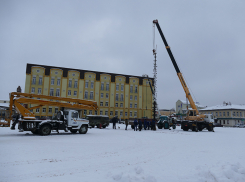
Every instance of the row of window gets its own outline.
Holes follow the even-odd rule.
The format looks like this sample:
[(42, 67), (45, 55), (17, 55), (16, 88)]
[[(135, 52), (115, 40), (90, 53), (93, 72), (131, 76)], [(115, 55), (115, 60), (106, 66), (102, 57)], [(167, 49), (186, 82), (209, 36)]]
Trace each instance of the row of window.
[[(222, 117), (229, 117), (230, 116), (230, 112), (228, 111), (226, 112), (215, 112), (216, 117), (220, 116), (220, 117), (224, 116)], [(242, 117), (242, 112), (235, 112), (234, 110), (233, 115), (233, 117), (237, 117), (235, 116), (240, 117), (238, 116)], [(210, 114), (208, 113), (212, 114), (214, 113), (212, 112), (207, 112), (207, 113), (205, 112), (204, 114)]]
[[(51, 109), (50, 107), (48, 110), (48, 113), (52, 113), (53, 111), (52, 107)], [(42, 113), (46, 113), (46, 108), (42, 108)], [(36, 113), (39, 113), (40, 112), (40, 108), (37, 108), (36, 111)], [(58, 108), (55, 108), (55, 113), (59, 112), (58, 111)], [(32, 110), (31, 111), (32, 113)]]
[[(107, 115), (108, 117), (108, 111), (106, 111), (100, 110), (99, 113), (101, 115)], [(133, 116), (133, 112), (131, 110), (129, 113), (130, 118), (131, 117)], [(114, 116), (114, 112), (112, 111), (110, 111), (110, 116)], [(125, 112), (124, 115), (126, 118), (128, 116), (128, 112)], [(134, 117), (137, 117), (137, 111), (134, 112)], [(84, 113), (82, 114), (87, 115), (87, 110), (84, 110)], [(92, 115), (92, 110), (89, 110), (89, 115)], [(123, 116), (123, 111), (120, 111), (120, 116)], [(115, 111), (115, 115), (118, 115), (118, 111)], [(97, 115), (97, 111), (95, 111), (95, 115)]]

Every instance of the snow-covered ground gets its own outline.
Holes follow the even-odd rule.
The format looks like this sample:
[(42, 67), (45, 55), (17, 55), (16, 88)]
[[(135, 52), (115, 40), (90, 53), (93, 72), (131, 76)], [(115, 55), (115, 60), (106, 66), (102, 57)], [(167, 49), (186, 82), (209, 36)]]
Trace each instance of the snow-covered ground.
[(119, 125), (120, 129), (113, 130), (111, 126), (105, 129), (89, 129), (87, 135), (75, 134), (61, 132), (58, 134), (54, 132), (47, 136), (34, 135), (28, 132), (19, 133), (18, 130), (13, 131), (8, 128), (0, 128), (0, 181), (15, 182), (19, 181), (28, 182), (54, 181), (65, 182), (71, 181), (76, 182), (165, 182), (216, 182), (245, 181), (245, 147), (244, 143), (245, 135), (245, 128), (215, 128), (215, 132), (201, 131), (203, 132), (184, 132), (178, 126), (176, 130), (139, 131), (135, 132), (131, 128), (125, 132), (124, 125)]

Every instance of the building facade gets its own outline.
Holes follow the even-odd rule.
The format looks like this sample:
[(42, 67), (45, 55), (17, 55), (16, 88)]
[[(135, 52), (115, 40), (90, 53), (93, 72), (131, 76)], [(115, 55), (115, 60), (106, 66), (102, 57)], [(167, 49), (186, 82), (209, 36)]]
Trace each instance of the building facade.
[[(81, 112), (82, 118), (89, 114), (102, 115), (107, 115), (111, 118), (116, 115), (121, 119), (138, 118), (146, 117), (148, 118), (152, 118), (152, 108), (153, 98), (149, 83), (154, 84), (153, 78), (149, 79), (145, 77), (108, 73), (93, 71), (58, 67), (32, 64), (27, 64), (26, 71), (25, 93), (31, 93), (54, 96), (62, 97), (75, 98), (89, 100), (93, 100), (97, 102), (99, 108), (97, 111), (89, 110), (84, 110)], [(37, 117), (52, 117), (60, 108), (51, 106), (47, 107), (39, 108), (33, 111)]]
[(214, 106), (205, 108), (206, 109), (201, 109), (200, 112), (202, 114), (213, 114), (216, 123), (219, 123), (224, 126), (229, 126), (229, 127), (233, 126), (237, 124), (244, 124), (245, 118), (245, 105), (237, 105), (225, 103), (226, 104)]
[[(187, 112), (187, 101), (185, 100), (178, 100), (176, 103), (176, 114), (179, 115), (185, 116)], [(198, 110), (206, 108), (206, 106), (204, 106), (200, 105), (200, 104), (199, 102), (195, 102), (195, 104)], [(191, 109), (191, 106), (189, 102), (188, 103), (188, 108)]]

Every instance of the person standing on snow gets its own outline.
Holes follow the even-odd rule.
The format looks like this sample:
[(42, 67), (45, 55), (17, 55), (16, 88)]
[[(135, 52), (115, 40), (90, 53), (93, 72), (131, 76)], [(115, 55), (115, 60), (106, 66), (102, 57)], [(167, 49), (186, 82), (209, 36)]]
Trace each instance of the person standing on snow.
[(137, 127), (138, 123), (136, 118), (134, 121), (134, 131), (137, 131)]
[(113, 124), (113, 129), (116, 129), (117, 116), (116, 116), (115, 117), (114, 116), (112, 120)]
[(128, 119), (125, 119), (125, 123), (126, 127), (125, 130), (127, 130), (128, 123)]
[(139, 118), (138, 123), (139, 127), (139, 131), (141, 131), (142, 127), (142, 122)]
[(145, 118), (144, 123), (144, 130), (146, 130), (147, 126), (147, 122)]

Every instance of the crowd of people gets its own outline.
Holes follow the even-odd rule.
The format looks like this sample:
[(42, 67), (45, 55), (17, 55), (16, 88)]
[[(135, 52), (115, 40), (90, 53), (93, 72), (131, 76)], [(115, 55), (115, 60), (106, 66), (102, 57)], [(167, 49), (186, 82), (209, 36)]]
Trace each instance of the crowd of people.
[[(152, 120), (152, 121), (144, 119), (143, 121), (140, 119), (135, 119), (133, 123), (133, 127), (131, 127), (135, 130), (133, 131), (139, 131), (137, 130), (141, 131), (142, 129), (147, 130), (156, 130), (156, 124), (155, 120)], [(113, 124), (113, 129), (116, 129), (116, 124), (119, 120), (117, 116), (116, 116), (112, 118), (111, 121)], [(128, 119), (125, 120), (125, 125), (126, 125), (125, 129), (126, 131), (129, 124)]]

